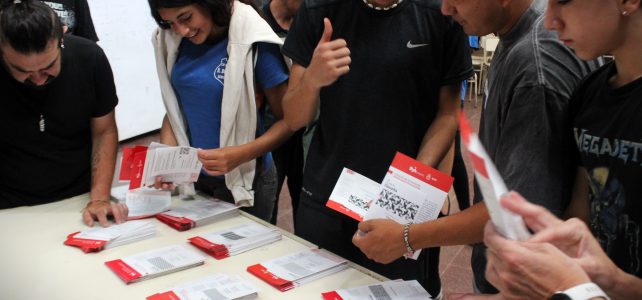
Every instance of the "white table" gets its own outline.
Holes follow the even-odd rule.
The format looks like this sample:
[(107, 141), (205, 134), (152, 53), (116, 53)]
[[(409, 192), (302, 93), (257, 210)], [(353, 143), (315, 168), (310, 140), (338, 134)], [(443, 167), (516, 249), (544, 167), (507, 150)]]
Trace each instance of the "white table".
[[(207, 226), (199, 227), (181, 233), (154, 219), (158, 235), (149, 239), (95, 253), (84, 254), (79, 248), (62, 245), (68, 234), (88, 228), (82, 223), (81, 212), (88, 199), (88, 195), (82, 195), (70, 199), (43, 205), (0, 210), (0, 236), (2, 240), (0, 248), (0, 299), (65, 299), (142, 299), (155, 293), (167, 291), (178, 285), (196, 280), (215, 273), (238, 274), (252, 282), (260, 290), (258, 299), (321, 299), (320, 293), (338, 289), (364, 285), (384, 280), (381, 276), (355, 265), (348, 269), (282, 293), (246, 271), (247, 266), (315, 246), (282, 230), (284, 239), (275, 243), (221, 260), (208, 257), (204, 265), (164, 276), (127, 285), (105, 266), (104, 262), (145, 251), (175, 244), (186, 244), (188, 238), (201, 234), (246, 222), (250, 219), (266, 225), (272, 226), (244, 213), (240, 216), (223, 220)], [(183, 200), (174, 199), (174, 203), (179, 203)]]

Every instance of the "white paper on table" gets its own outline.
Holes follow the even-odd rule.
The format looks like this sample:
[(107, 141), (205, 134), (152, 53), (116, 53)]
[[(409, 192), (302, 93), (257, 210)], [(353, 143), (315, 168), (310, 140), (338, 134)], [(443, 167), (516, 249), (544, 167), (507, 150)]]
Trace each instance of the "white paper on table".
[(199, 236), (214, 244), (231, 245), (241, 243), (245, 240), (256, 238), (275, 232), (281, 233), (276, 229), (271, 229), (265, 226), (252, 222), (249, 223), (246, 223), (219, 231), (202, 234)]
[(358, 221), (362, 221), (367, 212), (371, 202), (378, 198), (378, 193), (380, 188), (380, 184), (348, 168), (344, 168), (331, 194), (326, 206), (351, 217)]
[[(377, 199), (373, 202), (364, 218), (365, 220), (376, 219), (391, 219), (401, 224), (426, 222), (437, 218), (453, 182), (452, 177), (417, 161), (401, 153), (397, 153), (387, 173), (382, 182)], [(416, 259), (419, 255), (420, 250), (416, 250), (412, 258)]]
[[(339, 295), (342, 300), (419, 300), (432, 299), (430, 294), (415, 280), (409, 281), (404, 281), (399, 280), (395, 281), (389, 281), (363, 286), (338, 290), (334, 292)], [(324, 299), (332, 299), (327, 297)], [(330, 293), (324, 293), (324, 295)]]
[(129, 235), (134, 234), (139, 230), (154, 225), (149, 221), (139, 220), (137, 221), (130, 221), (120, 224), (113, 224), (108, 227), (97, 227), (82, 231), (74, 236), (74, 238), (83, 239), (97, 240), (110, 241), (119, 237), (123, 235)]
[(171, 206), (171, 192), (166, 190), (157, 190), (159, 189), (141, 187), (141, 188), (128, 191), (125, 195), (125, 202), (129, 210), (128, 219), (142, 218), (144, 217), (151, 216), (169, 210)]
[(474, 170), (475, 177), (482, 193), (484, 201), (489, 213), (491, 220), (499, 233), (509, 239), (516, 240), (524, 240), (531, 236), (521, 216), (513, 213), (505, 209), (501, 206), (499, 201), (500, 197), (508, 192), (508, 190), (503, 180), (492, 161), (485, 150), (477, 135), (473, 133), (465, 118), (462, 113), (460, 117), (460, 126), (462, 135), (462, 139), (468, 151)]
[(215, 274), (199, 280), (178, 286), (172, 289), (172, 292), (183, 300), (194, 299), (237, 299), (253, 295), (258, 293), (258, 289), (251, 283), (238, 275)]
[(172, 147), (157, 143), (151, 143), (147, 150), (143, 175), (143, 179), (142, 183), (149, 186), (154, 184), (156, 177), (161, 176), (164, 181), (179, 184), (194, 182), (197, 180), (202, 168), (202, 163), (198, 160), (197, 149), (189, 147)]
[(238, 209), (234, 204), (214, 199), (210, 199), (206, 200), (194, 200), (186, 203), (179, 207), (175, 207), (163, 214), (180, 218), (187, 218), (195, 222), (201, 219), (220, 214), (233, 210)]
[(271, 273), (279, 278), (294, 282), (308, 276), (316, 274), (348, 262), (344, 259), (338, 257), (319, 249), (307, 249), (302, 251), (275, 259), (265, 262), (259, 263)]
[(144, 252), (123, 258), (122, 261), (124, 262), (143, 276), (164, 272), (200, 263), (204, 261), (206, 257), (199, 253), (182, 245), (176, 245)]

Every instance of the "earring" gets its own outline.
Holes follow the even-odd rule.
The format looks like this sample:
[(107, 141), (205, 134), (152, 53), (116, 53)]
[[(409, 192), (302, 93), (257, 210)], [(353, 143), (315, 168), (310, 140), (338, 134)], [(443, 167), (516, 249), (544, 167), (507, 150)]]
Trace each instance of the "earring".
[(622, 11), (622, 16), (627, 16), (628, 15), (628, 11)]

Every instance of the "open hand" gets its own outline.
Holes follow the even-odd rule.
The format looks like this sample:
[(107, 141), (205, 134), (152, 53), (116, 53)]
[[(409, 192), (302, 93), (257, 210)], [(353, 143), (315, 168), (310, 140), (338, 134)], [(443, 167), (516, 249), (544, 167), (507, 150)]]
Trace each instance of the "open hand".
[(95, 220), (98, 220), (102, 227), (110, 227), (110, 222), (106, 219), (109, 215), (113, 216), (116, 223), (119, 224), (125, 222), (127, 218), (128, 212), (127, 206), (123, 203), (115, 203), (108, 200), (91, 200), (86, 206), (82, 213), (83, 217), (83, 222), (88, 226), (93, 227)]

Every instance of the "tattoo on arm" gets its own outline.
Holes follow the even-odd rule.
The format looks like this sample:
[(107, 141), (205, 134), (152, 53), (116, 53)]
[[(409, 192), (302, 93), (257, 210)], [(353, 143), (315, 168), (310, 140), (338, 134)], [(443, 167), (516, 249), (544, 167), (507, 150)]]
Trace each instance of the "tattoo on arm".
[(93, 145), (92, 149), (91, 168), (91, 183), (93, 187), (96, 182), (96, 177), (98, 166), (100, 162), (100, 153), (101, 145), (100, 141), (98, 141)]

